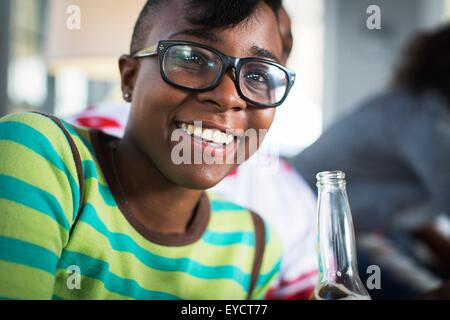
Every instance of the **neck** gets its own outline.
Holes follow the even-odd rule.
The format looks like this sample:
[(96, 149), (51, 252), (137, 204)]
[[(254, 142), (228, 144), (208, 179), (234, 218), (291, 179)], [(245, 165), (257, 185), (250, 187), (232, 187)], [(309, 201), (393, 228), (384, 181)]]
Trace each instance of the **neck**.
[(118, 144), (113, 153), (112, 161), (116, 172), (116, 177), (128, 204), (133, 214), (137, 220), (150, 230), (161, 233), (174, 234), (181, 234), (185, 233), (191, 222), (198, 203), (203, 191), (189, 189), (178, 186), (170, 181), (157, 169), (155, 165), (135, 143), (130, 137), (125, 136)]

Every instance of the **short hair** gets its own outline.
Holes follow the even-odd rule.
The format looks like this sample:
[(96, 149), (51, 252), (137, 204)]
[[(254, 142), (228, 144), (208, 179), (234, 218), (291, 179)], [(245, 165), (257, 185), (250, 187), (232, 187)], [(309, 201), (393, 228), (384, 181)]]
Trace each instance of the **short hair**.
[[(186, 9), (186, 14), (185, 19), (194, 25), (202, 26), (207, 29), (225, 28), (234, 27), (251, 16), (259, 3), (264, 2), (273, 10), (276, 16), (278, 11), (281, 6), (281, 0), (184, 0)], [(152, 21), (157, 11), (160, 6), (169, 2), (169, 0), (148, 0), (142, 9), (135, 25), (131, 43), (130, 54), (134, 56), (145, 44), (148, 33), (152, 26)]]
[(426, 90), (432, 90), (442, 95), (447, 101), (450, 109), (450, 24), (447, 24), (435, 30), (421, 33), (414, 37), (406, 46), (403, 53), (400, 58), (401, 62), (398, 66), (391, 82), (394, 86), (409, 89), (416, 93), (420, 93)]

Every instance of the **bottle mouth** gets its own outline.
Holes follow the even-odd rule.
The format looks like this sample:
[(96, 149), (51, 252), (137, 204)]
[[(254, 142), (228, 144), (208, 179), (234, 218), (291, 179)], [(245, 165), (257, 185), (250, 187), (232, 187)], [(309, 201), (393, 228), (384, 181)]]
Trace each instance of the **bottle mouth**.
[(346, 182), (345, 178), (347, 177), (343, 171), (323, 171), (325, 172), (321, 172), (316, 175), (317, 181), (317, 186), (320, 187), (328, 186), (333, 187), (340, 187), (345, 186)]

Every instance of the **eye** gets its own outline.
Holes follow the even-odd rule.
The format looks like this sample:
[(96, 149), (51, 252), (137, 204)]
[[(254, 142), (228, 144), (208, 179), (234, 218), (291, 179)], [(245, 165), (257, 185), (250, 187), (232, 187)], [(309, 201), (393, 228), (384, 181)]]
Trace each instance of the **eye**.
[(270, 79), (270, 75), (263, 71), (259, 70), (253, 70), (255, 71), (250, 71), (244, 75), (244, 77), (246, 81), (247, 86), (258, 90), (262, 89), (265, 90), (269, 85)]
[(250, 72), (252, 73), (247, 73), (245, 76), (246, 79), (254, 81), (259, 83), (263, 83), (267, 82), (268, 78), (268, 75), (262, 72)]
[(208, 64), (204, 56), (193, 53), (185, 53), (183, 57), (183, 58), (185, 62), (199, 65), (203, 65)]
[(202, 52), (191, 50), (185, 50), (178, 53), (177, 60), (176, 64), (181, 68), (192, 71), (201, 71), (203, 72), (211, 70), (216, 70), (218, 67), (218, 63), (213, 59), (207, 55)]

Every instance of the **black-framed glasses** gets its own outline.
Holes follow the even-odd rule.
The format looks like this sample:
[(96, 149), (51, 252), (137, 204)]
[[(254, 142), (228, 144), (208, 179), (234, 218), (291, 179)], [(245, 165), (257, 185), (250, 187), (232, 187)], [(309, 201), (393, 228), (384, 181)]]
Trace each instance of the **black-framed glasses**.
[(287, 97), (295, 81), (295, 73), (279, 64), (267, 59), (250, 57), (246, 58), (237, 58), (228, 56), (217, 50), (208, 46), (189, 41), (167, 40), (161, 40), (158, 44), (140, 51), (135, 54), (132, 58), (141, 58), (155, 56), (159, 58), (161, 77), (169, 84), (178, 88), (201, 92), (212, 90), (219, 85), (225, 73), (232, 67), (235, 72), (235, 86), (240, 96), (249, 103), (261, 107), (276, 107), (282, 104)]

